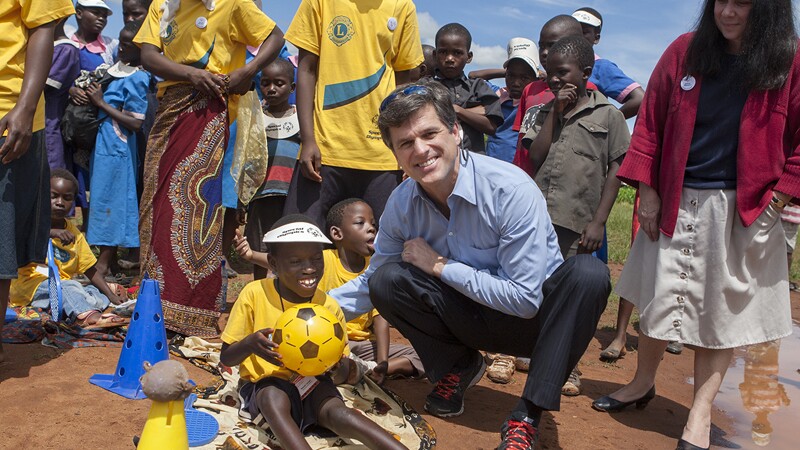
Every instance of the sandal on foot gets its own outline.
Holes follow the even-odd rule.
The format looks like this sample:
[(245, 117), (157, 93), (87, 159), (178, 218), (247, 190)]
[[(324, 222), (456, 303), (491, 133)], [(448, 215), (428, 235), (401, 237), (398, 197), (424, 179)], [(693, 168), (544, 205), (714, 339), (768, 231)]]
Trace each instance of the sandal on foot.
[(566, 383), (562, 387), (561, 394), (565, 396), (576, 396), (580, 394), (581, 390), (580, 391), (581, 384), (580, 375), (582, 375), (581, 371), (577, 368), (572, 370)]
[(601, 361), (613, 363), (614, 362), (625, 354), (624, 349), (615, 349), (608, 347), (600, 353), (600, 359)]

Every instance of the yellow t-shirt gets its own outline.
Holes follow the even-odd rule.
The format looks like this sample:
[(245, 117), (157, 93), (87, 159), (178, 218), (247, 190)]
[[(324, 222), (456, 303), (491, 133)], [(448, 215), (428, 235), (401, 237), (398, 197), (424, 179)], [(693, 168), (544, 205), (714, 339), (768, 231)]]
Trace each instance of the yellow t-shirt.
[[(148, 14), (134, 40), (135, 44), (151, 44), (161, 49), (167, 58), (178, 63), (204, 69), (216, 74), (227, 74), (245, 65), (246, 46), (259, 47), (275, 28), (275, 22), (263, 13), (252, 0), (217, 0), (214, 11), (208, 11), (201, 1), (182, 1), (179, 9), (167, 29), (168, 36), (162, 39), (160, 32), (161, 7), (166, 0), (154, 0), (150, 6)], [(172, 80), (164, 80), (159, 83), (158, 96), (162, 95), (165, 88), (181, 82)]]
[(356, 342), (370, 340), (377, 340), (371, 328), (373, 324), (374, 318), (380, 315), (376, 309), (375, 309), (358, 317), (346, 323), (347, 327), (348, 340)]
[[(63, 245), (60, 239), (52, 239), (55, 263), (59, 270), (59, 275), (62, 280), (70, 279), (74, 276), (83, 273), (95, 265), (96, 259), (89, 246), (84, 236), (72, 222), (67, 219), (66, 230), (71, 232), (75, 236), (75, 240), (69, 245)], [(42, 282), (48, 279), (47, 266), (41, 266), (35, 263), (31, 263), (18, 269), (18, 278), (11, 281), (10, 292), (10, 302), (12, 306), (24, 306), (30, 303), (36, 290)]]
[[(226, 327), (221, 336), (222, 341), (228, 344), (235, 344), (256, 331), (274, 327), (277, 320), (286, 308), (293, 307), (293, 303), (283, 300), (275, 288), (275, 279), (264, 279), (248, 283), (241, 292), (231, 311)], [(240, 373), (241, 377), (251, 382), (256, 382), (261, 379), (269, 376), (288, 380), (292, 374), (290, 370), (276, 366), (257, 356), (252, 354), (240, 364)], [(339, 306), (334, 299), (318, 289), (309, 303), (319, 304), (330, 310), (344, 324), (344, 316)], [(345, 346), (343, 355), (349, 355), (349, 347)]]
[(339, 287), (353, 279), (365, 271), (369, 264), (370, 258), (367, 257), (363, 268), (360, 272), (356, 273), (348, 271), (342, 264), (336, 249), (323, 249), (324, 265), (324, 272), (322, 277), (318, 284), (318, 289), (326, 292)]
[[(0, 118), (5, 117), (17, 103), (22, 86), (29, 30), (75, 13), (72, 0), (1, 0), (0, 5)], [(44, 128), (44, 97), (40, 96), (34, 117), (32, 131), (38, 131)]]
[(415, 68), (423, 62), (423, 57), (415, 7), (411, 0), (303, 0), (285, 36), (294, 45), (319, 56), (315, 94), (314, 131), (324, 165), (365, 170), (398, 170), (398, 165), (390, 150), (383, 144), (377, 124), (380, 103), (395, 87), (395, 71), (403, 71)]
[[(364, 267), (360, 272), (356, 273), (348, 271), (342, 264), (336, 249), (327, 249), (323, 251), (325, 269), (323, 276), (318, 285), (320, 290), (327, 292), (340, 286), (355, 278), (366, 270), (369, 265), (369, 257), (366, 258)], [(374, 317), (379, 315), (376, 309), (371, 312), (366, 313), (348, 322), (347, 324), (348, 339), (354, 341), (374, 340), (374, 334), (370, 328)]]

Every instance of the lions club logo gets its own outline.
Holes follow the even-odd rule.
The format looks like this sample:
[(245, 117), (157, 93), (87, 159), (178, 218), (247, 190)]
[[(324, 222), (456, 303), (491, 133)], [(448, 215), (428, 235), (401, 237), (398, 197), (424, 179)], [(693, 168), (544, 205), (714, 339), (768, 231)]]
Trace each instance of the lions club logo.
[(166, 31), (165, 35), (162, 35), (162, 42), (166, 45), (170, 44), (175, 38), (177, 34), (178, 30), (178, 25), (176, 21), (172, 20), (168, 25), (165, 31)]
[(347, 16), (336, 16), (331, 22), (327, 30), (329, 39), (338, 46), (341, 46), (350, 40), (355, 33), (354, 27), (352, 22)]

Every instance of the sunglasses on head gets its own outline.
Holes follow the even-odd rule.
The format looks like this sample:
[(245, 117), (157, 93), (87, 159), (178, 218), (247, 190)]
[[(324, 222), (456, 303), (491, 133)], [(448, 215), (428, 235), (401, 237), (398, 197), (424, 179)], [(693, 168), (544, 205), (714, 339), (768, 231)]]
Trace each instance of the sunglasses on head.
[(398, 95), (402, 94), (404, 96), (415, 94), (425, 95), (429, 94), (430, 90), (426, 86), (418, 85), (413, 85), (405, 88), (399, 91), (393, 92), (383, 100), (380, 106), (379, 111), (380, 113), (384, 112), (389, 105), (396, 99)]

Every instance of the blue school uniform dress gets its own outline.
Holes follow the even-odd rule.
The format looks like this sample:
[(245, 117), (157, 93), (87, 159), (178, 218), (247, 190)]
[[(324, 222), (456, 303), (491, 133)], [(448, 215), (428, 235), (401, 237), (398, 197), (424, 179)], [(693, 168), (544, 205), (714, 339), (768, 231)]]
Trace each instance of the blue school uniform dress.
[[(91, 204), (92, 212), (89, 217), (87, 239), (90, 244), (95, 245), (130, 247), (139, 247), (138, 221), (139, 217), (137, 195), (136, 172), (138, 164), (137, 133), (131, 131), (119, 124), (101, 110), (98, 116), (102, 121), (99, 126), (96, 144), (91, 161)], [(108, 84), (104, 94), (104, 100), (110, 105), (135, 118), (144, 120), (147, 109), (147, 96), (150, 83), (150, 73), (118, 62), (107, 72), (116, 78)]]

